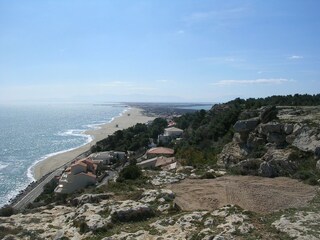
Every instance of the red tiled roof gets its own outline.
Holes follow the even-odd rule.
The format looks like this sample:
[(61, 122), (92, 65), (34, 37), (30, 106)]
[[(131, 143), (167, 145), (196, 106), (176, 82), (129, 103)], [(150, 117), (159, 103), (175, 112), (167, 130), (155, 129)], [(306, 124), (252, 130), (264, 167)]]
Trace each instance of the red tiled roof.
[(159, 147), (154, 147), (156, 148), (152, 148), (147, 151), (147, 154), (165, 154), (170, 155), (174, 154), (174, 150), (169, 148)]

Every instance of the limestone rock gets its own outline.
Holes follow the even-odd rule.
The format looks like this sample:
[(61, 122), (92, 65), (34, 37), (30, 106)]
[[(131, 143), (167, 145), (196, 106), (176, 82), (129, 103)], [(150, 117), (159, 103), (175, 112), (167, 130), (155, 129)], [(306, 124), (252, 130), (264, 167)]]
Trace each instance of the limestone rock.
[(260, 146), (263, 146), (265, 143), (265, 139), (256, 135), (257, 134), (251, 133), (250, 133), (248, 138), (247, 141), (247, 146), (250, 148), (256, 148)]
[(293, 124), (285, 124), (284, 123), (283, 128), (284, 133), (288, 135), (292, 133), (293, 131)]
[(282, 134), (273, 132), (271, 132), (267, 134), (267, 140), (269, 143), (273, 143), (277, 146), (282, 146), (286, 141), (286, 136)]
[(248, 154), (248, 150), (247, 152), (246, 148), (242, 148), (240, 146), (242, 145), (232, 142), (225, 145), (221, 153), (219, 154), (218, 159), (218, 164), (223, 166), (228, 167), (232, 165), (236, 164), (245, 159)]
[(71, 204), (74, 206), (82, 205), (86, 203), (97, 203), (101, 201), (102, 200), (108, 199), (114, 195), (111, 193), (104, 193), (102, 194), (84, 194), (71, 200)]
[(280, 123), (276, 122), (268, 122), (270, 123), (261, 124), (260, 123), (259, 128), (258, 130), (260, 134), (264, 135), (268, 135), (270, 133), (281, 133), (282, 125)]
[(264, 176), (262, 177), (267, 177), (271, 178), (272, 177), (276, 177), (277, 175), (277, 173), (273, 166), (269, 163), (268, 162), (264, 162), (260, 164), (259, 171), (259, 175)]
[(305, 240), (318, 240), (320, 235), (320, 229), (317, 224), (320, 220), (320, 212), (308, 212), (300, 211), (291, 216), (282, 215), (280, 219), (271, 224), (279, 231), (287, 233), (292, 239)]
[(314, 153), (316, 153), (316, 149), (320, 146), (320, 141), (317, 136), (318, 134), (319, 129), (309, 128), (311, 127), (305, 126), (301, 128), (298, 134), (297, 133), (295, 139), (292, 144), (292, 145), (298, 148), (303, 151), (310, 151)]
[(261, 122), (261, 123), (265, 123), (270, 121), (274, 119), (275, 118), (277, 114), (277, 110), (275, 106), (266, 106), (261, 109), (261, 112), (259, 118)]
[(126, 200), (119, 203), (114, 204), (109, 207), (110, 211), (110, 215), (114, 222), (115, 221), (125, 222), (134, 221), (138, 221), (146, 219), (151, 217), (155, 214), (150, 205), (130, 200)]
[(254, 130), (259, 123), (259, 118), (252, 118), (250, 119), (244, 120), (240, 120), (236, 122), (234, 126), (234, 130), (237, 132), (248, 132)]
[(152, 189), (154, 190), (147, 190), (142, 193), (141, 198), (139, 201), (145, 203), (149, 203), (154, 202), (158, 199), (163, 199), (166, 201), (172, 201), (175, 197), (175, 195), (171, 190), (167, 189), (162, 189), (158, 190)]
[(237, 164), (233, 165), (231, 168), (232, 170), (237, 172), (243, 175), (258, 175), (258, 171), (261, 163), (262, 163), (262, 160), (260, 159), (247, 159), (242, 161)]

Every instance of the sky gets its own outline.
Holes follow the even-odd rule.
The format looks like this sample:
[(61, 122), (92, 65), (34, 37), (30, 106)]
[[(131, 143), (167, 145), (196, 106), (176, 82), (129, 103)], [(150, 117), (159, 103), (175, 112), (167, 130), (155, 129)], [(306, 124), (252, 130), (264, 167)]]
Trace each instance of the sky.
[(166, 102), (218, 102), (230, 100), (234, 98), (264, 97), (272, 95), (303, 94), (318, 94), (320, 89), (320, 0), (270, 0), (266, 1), (254, 0), (174, 0), (51, 0), (0, 0), (0, 103), (35, 101), (75, 101), (108, 102), (131, 101)]

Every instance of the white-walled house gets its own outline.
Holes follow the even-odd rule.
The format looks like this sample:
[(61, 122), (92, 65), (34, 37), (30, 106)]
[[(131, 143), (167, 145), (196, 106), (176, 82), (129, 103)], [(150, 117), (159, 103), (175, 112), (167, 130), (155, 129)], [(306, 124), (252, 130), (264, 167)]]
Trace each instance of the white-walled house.
[(75, 191), (86, 187), (90, 185), (94, 185), (96, 182), (96, 166), (91, 159), (84, 159), (77, 161), (74, 163), (64, 171), (60, 178), (59, 183), (55, 190), (56, 193), (65, 194), (71, 193)]
[(164, 134), (162, 135), (172, 137), (174, 138), (179, 137), (183, 134), (183, 130), (175, 127), (171, 127), (164, 129)]
[(165, 129), (164, 128), (164, 133), (158, 136), (158, 142), (161, 143), (166, 143), (174, 139), (181, 137), (182, 133), (183, 135), (183, 130), (175, 127), (170, 127)]

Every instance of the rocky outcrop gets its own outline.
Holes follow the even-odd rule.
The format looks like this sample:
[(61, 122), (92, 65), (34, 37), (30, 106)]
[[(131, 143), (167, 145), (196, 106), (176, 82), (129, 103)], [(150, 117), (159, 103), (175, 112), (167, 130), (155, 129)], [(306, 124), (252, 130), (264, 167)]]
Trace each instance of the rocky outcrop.
[(229, 167), (230, 166), (238, 163), (243, 160), (245, 160), (248, 154), (248, 152), (246, 148), (242, 147), (241, 146), (240, 144), (233, 142), (232, 142), (225, 145), (222, 151), (219, 155), (218, 157), (219, 161), (218, 164), (220, 165)]
[(316, 149), (320, 147), (320, 129), (318, 128), (311, 128), (308, 126), (303, 126), (293, 135), (295, 135), (295, 139), (292, 143), (292, 145), (298, 148), (303, 151), (308, 151), (312, 152), (316, 155), (318, 154), (319, 150)]
[(151, 208), (149, 204), (142, 203), (130, 200), (126, 200), (119, 203), (116, 203), (110, 206), (109, 208), (112, 221), (128, 222), (131, 221), (139, 221), (144, 220), (151, 217), (155, 215), (155, 211)]
[(293, 239), (304, 240), (318, 240), (320, 235), (319, 221), (320, 221), (320, 212), (311, 212), (299, 211), (295, 213), (294, 212), (293, 216), (287, 215), (282, 215), (280, 219), (272, 223), (272, 224), (278, 231), (286, 233)]
[[(302, 151), (307, 152), (313, 152), (315, 159), (320, 159), (320, 129), (317, 123), (318, 117), (308, 116), (309, 108), (304, 111), (298, 111), (301, 116), (292, 117), (297, 111), (291, 108), (286, 112), (286, 108), (281, 108), (279, 120), (276, 115), (277, 111), (276, 107), (267, 107), (260, 109), (260, 118), (252, 118), (245, 120), (238, 120), (234, 126), (235, 133), (232, 142), (225, 145), (221, 153), (218, 157), (218, 163), (222, 166), (224, 166), (242, 174), (248, 174), (259, 175), (267, 177), (285, 176), (292, 175), (297, 169), (296, 162), (290, 161), (289, 156), (292, 152), (290, 146), (297, 148)], [(250, 112), (240, 116), (254, 116)], [(317, 110), (311, 113), (317, 115)], [(307, 123), (306, 120), (310, 121), (312, 119), (313, 122)], [(304, 117), (301, 122), (299, 117)], [(288, 122), (291, 118), (295, 121)], [(285, 115), (285, 121), (281, 121)]]
[(143, 192), (139, 201), (145, 203), (149, 203), (157, 201), (161, 203), (165, 202), (166, 201), (171, 201), (175, 198), (175, 194), (169, 189), (162, 189), (156, 190), (158, 189), (153, 189), (151, 190), (147, 190)]
[(98, 203), (102, 200), (108, 199), (114, 195), (115, 194), (109, 193), (105, 193), (101, 194), (85, 194), (75, 198), (71, 200), (71, 204), (74, 206), (82, 205), (86, 203)]
[(276, 118), (277, 114), (277, 110), (275, 106), (265, 106), (267, 107), (263, 107), (259, 110), (261, 111), (260, 114), (259, 118), (261, 122), (261, 123), (265, 123), (271, 121), (275, 118)]
[(237, 121), (234, 126), (234, 130), (237, 132), (249, 132), (255, 129), (259, 123), (260, 122), (259, 118), (251, 118), (253, 119), (241, 120)]

